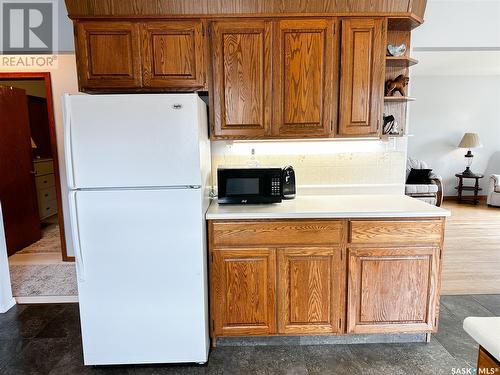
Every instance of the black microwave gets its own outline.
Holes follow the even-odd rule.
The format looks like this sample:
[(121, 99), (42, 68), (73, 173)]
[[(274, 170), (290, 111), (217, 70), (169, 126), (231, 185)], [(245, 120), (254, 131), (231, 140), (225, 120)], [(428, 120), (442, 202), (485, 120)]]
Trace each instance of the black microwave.
[(218, 168), (217, 172), (218, 184), (218, 203), (223, 204), (247, 204), (270, 203), (278, 203), (282, 201), (283, 186), (282, 179), (282, 168)]

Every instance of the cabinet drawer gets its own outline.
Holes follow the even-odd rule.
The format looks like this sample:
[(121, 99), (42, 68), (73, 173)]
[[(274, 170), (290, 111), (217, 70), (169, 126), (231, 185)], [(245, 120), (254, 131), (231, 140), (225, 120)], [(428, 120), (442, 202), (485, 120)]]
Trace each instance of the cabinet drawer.
[(337, 244), (342, 241), (345, 226), (344, 221), (320, 220), (289, 220), (271, 221), (267, 220), (263, 221), (212, 222), (212, 241), (215, 246), (262, 246), (284, 245), (288, 246), (293, 245), (307, 244), (308, 246)]
[(46, 188), (55, 186), (55, 181), (54, 174), (50, 174), (48, 175), (40, 176), (36, 176), (35, 178), (37, 191), (41, 190)]
[(47, 203), (47, 202), (56, 200), (56, 191), (54, 186), (51, 187), (42, 189), (37, 192), (39, 206), (42, 206)]
[(421, 220), (417, 221), (413, 220), (406, 221), (402, 220), (386, 221), (366, 221), (351, 221), (350, 226), (350, 242), (354, 244), (394, 243), (405, 243), (409, 242), (418, 243), (437, 243), (441, 242), (443, 225), (441, 220)]
[(48, 217), (57, 213), (57, 202), (56, 200), (52, 200), (50, 201), (44, 202), (43, 206), (39, 201), (39, 207), (38, 205), (40, 219), (42, 219)]
[(50, 174), (54, 173), (53, 165), (53, 161), (51, 160), (46, 160), (42, 161), (35, 161), (34, 163), (35, 175), (38, 176)]

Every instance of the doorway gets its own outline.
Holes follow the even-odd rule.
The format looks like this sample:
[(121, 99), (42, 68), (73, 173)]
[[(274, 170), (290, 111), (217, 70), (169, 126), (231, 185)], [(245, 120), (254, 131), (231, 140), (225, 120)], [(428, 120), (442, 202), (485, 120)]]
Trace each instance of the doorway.
[(64, 233), (63, 211), (62, 202), (50, 73), (0, 73), (0, 127), (2, 135), (0, 139), (0, 196), (14, 296), (22, 294), (29, 296), (34, 295), (55, 294), (54, 290), (65, 290), (64, 285), (54, 285), (67, 282), (72, 284), (74, 270), (73, 259), (67, 255)]

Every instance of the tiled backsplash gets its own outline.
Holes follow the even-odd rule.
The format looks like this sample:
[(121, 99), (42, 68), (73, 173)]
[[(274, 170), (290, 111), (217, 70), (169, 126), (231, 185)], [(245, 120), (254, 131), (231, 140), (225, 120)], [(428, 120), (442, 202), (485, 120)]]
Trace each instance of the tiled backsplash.
[[(296, 172), (296, 180), (299, 192), (319, 188), (324, 192), (327, 187), (329, 192), (345, 194), (350, 193), (403, 193), (406, 156), (406, 139), (394, 139), (387, 142), (373, 140), (359, 141), (337, 141), (271, 142), (225, 142), (221, 141), (212, 143), (212, 173), (214, 187), (217, 183), (217, 166), (231, 167), (242, 166), (279, 166), (292, 165)], [(256, 152), (252, 156), (252, 149)]]

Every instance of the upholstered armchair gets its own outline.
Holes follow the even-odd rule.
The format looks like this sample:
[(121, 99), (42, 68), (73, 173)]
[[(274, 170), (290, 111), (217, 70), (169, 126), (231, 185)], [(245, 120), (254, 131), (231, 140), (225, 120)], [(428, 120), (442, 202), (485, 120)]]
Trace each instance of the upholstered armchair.
[(491, 175), (490, 177), (488, 193), (487, 198), (487, 204), (490, 206), (495, 206), (500, 207), (500, 175)]
[[(405, 194), (426, 202), (432, 205), (441, 206), (443, 199), (443, 189), (442, 178), (432, 171), (429, 173), (430, 184), (405, 184)], [(406, 167), (406, 179), (408, 179), (411, 169), (429, 169), (427, 165), (424, 161), (411, 158), (408, 157)]]

